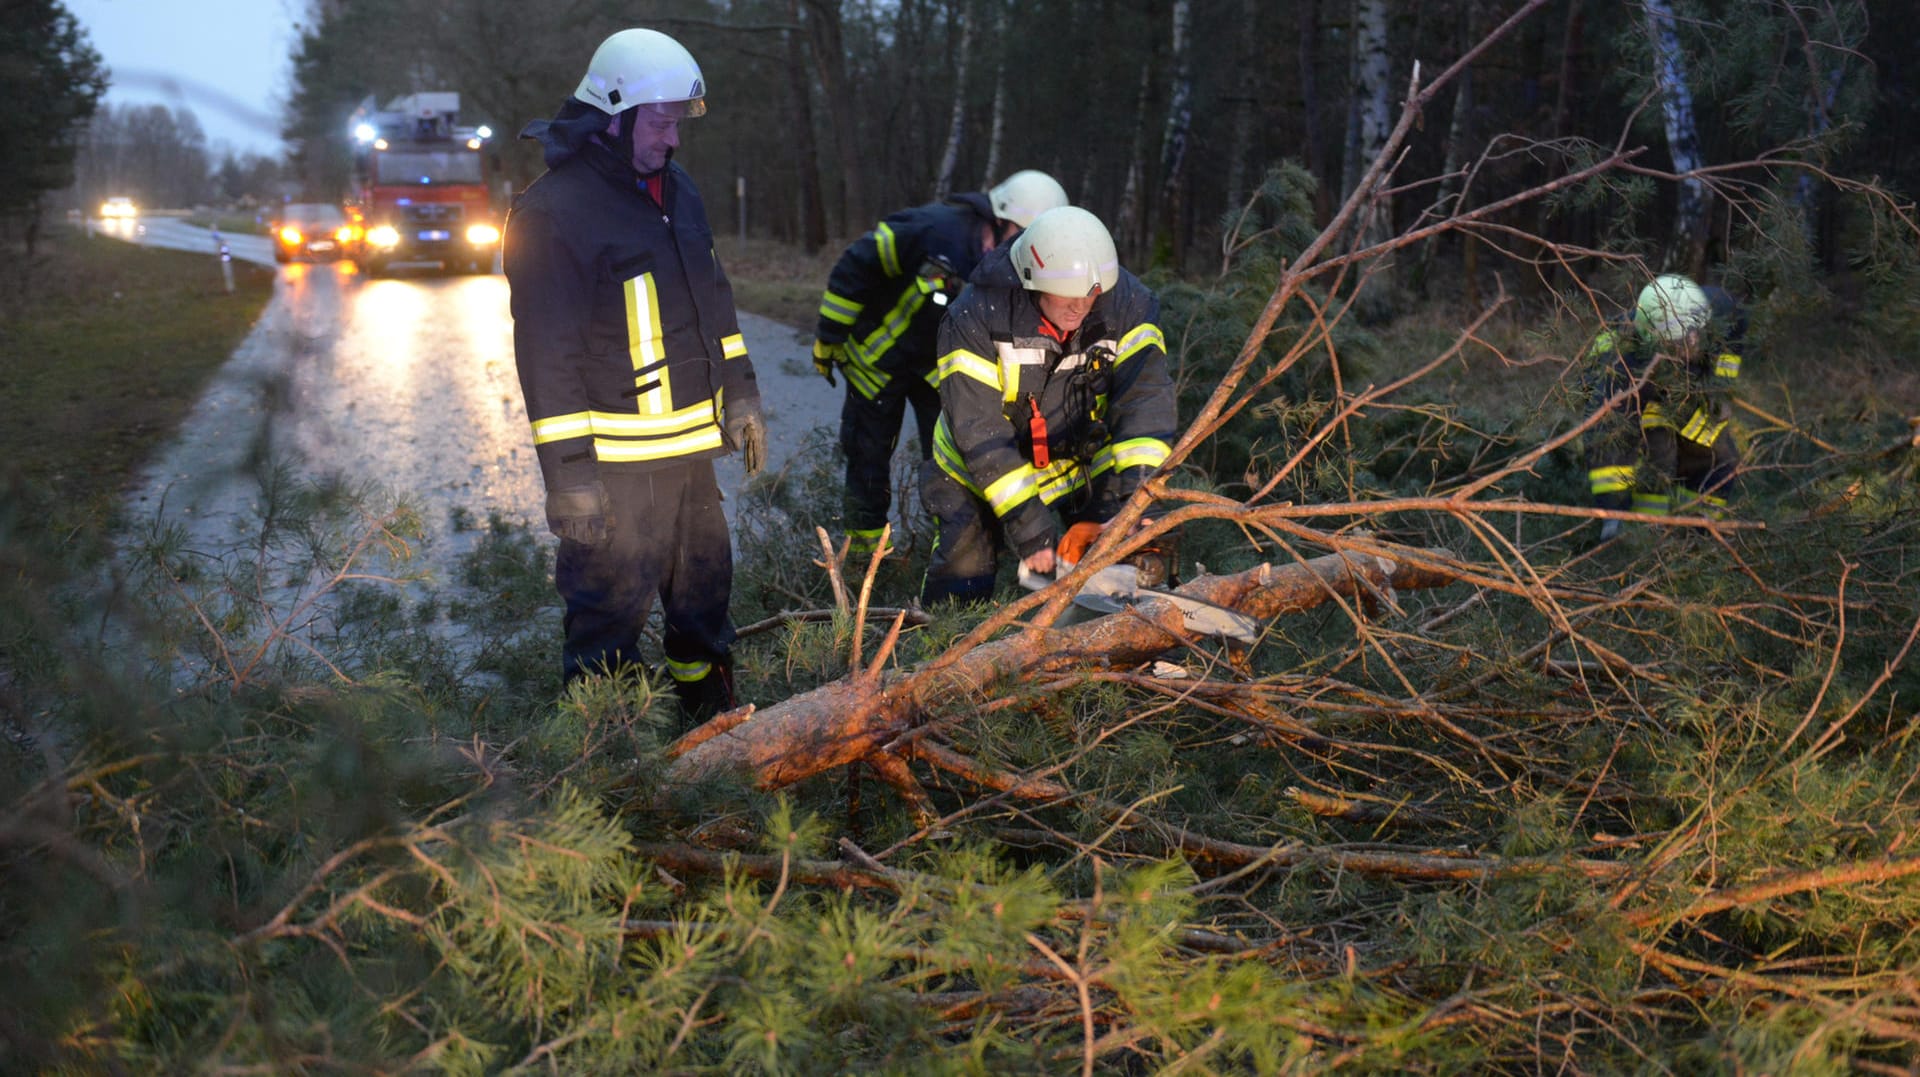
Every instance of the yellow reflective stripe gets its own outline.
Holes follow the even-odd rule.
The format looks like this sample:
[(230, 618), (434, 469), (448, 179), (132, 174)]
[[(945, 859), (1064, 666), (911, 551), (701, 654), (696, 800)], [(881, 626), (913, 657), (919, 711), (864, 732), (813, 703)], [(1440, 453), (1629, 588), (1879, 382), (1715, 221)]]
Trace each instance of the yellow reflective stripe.
[(706, 660), (685, 662), (674, 659), (669, 656), (667, 660), (668, 669), (675, 680), (684, 683), (702, 680), (712, 671), (712, 664)]
[(637, 370), (664, 360), (664, 341), (653, 274), (648, 273), (624, 282), (625, 302), (628, 325), (629, 351), (632, 368)]
[(1675, 425), (1664, 409), (1659, 403), (1648, 405), (1642, 410), (1640, 424), (1641, 430), (1658, 429), (1674, 429)]
[(936, 367), (939, 378), (943, 380), (951, 375), (960, 374), (967, 376), (998, 392), (1002, 389), (999, 365), (971, 351), (962, 348), (953, 350), (939, 359)]
[(1652, 494), (1636, 492), (1633, 497), (1632, 511), (1639, 514), (1655, 516), (1665, 516), (1670, 514), (1671, 499), (1667, 494)]
[(535, 420), (531, 423), (535, 444), (540, 445), (582, 436), (591, 432), (591, 420), (588, 412), (579, 412)]
[(936, 367), (925, 372), (924, 378), (929, 386), (937, 389), (940, 383), (941, 375), (936, 365)]
[(962, 455), (953, 441), (946, 415), (943, 411), (936, 421), (933, 455), (937, 465), (946, 473), (975, 495), (980, 495), (980, 490), (972, 481)]
[(717, 425), (711, 425), (679, 437), (633, 441), (613, 441), (596, 438), (594, 445), (597, 458), (604, 462), (630, 462), (670, 458), (722, 447), (723, 443), (720, 429)]
[(747, 348), (742, 334), (736, 333), (722, 338), (721, 343), (724, 359), (738, 358), (747, 354)]
[(589, 412), (592, 431), (596, 436), (613, 437), (646, 437), (680, 433), (705, 423), (717, 422), (717, 412), (714, 401), (706, 400), (665, 415), (638, 415), (623, 413)]
[[(1088, 472), (1072, 460), (1056, 461), (1037, 475), (1038, 493), (1043, 503), (1050, 504), (1086, 485)], [(1100, 469), (1096, 468), (1096, 475)]]
[[(1110, 455), (1112, 467), (1118, 472), (1134, 467), (1158, 468), (1170, 455), (1170, 447), (1161, 440), (1153, 438), (1136, 438), (1117, 442), (1102, 451)], [(1099, 458), (1097, 453), (1096, 464)]]
[(1161, 329), (1153, 323), (1142, 323), (1122, 337), (1117, 350), (1116, 366), (1150, 346), (1156, 346), (1165, 352), (1165, 340)]
[(913, 317), (925, 303), (926, 296), (913, 288), (902, 292), (895, 305), (865, 339), (847, 341), (847, 365), (864, 365), (874, 372), (881, 386), (890, 380), (890, 376), (876, 368), (878, 360), (892, 348), (900, 336), (910, 327)]
[(1714, 372), (1714, 376), (1723, 378), (1732, 379), (1738, 378), (1741, 372), (1742, 360), (1739, 355), (1731, 353), (1721, 353), (1716, 360)]
[(1704, 409), (1696, 409), (1686, 424), (1678, 431), (1681, 437), (1700, 445), (1711, 446), (1728, 424), (1725, 420), (1715, 424)]
[(1593, 495), (1622, 492), (1633, 488), (1635, 468), (1631, 465), (1620, 465), (1593, 468), (1589, 472), (1590, 489)]
[(1596, 338), (1589, 350), (1589, 355), (1594, 356), (1617, 351), (1617, 335), (1611, 330), (1604, 330)]
[(863, 304), (828, 291), (823, 296), (818, 312), (822, 318), (844, 325), (852, 325), (864, 308)]
[(876, 244), (883, 271), (890, 277), (900, 276), (902, 271), (899, 264), (896, 238), (892, 228), (883, 222), (876, 226), (875, 233)]
[(891, 380), (890, 375), (871, 366), (846, 363), (842, 365), (842, 371), (856, 390), (869, 399), (874, 399)]
[(1004, 516), (1020, 505), (1032, 499), (1038, 491), (1041, 476), (1031, 465), (1023, 464), (989, 485), (981, 493), (998, 516)]

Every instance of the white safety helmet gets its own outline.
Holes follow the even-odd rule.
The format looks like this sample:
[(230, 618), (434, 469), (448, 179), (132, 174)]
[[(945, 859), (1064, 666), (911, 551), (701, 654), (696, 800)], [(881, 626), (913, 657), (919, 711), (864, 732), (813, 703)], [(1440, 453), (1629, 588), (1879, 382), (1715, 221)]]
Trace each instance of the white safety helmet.
[(1071, 298), (1079, 298), (1111, 290), (1119, 281), (1119, 266), (1116, 249), (1108, 230), (1095, 215), (1079, 207), (1063, 206), (1040, 213), (1012, 243), (1010, 258), (1025, 289)]
[(688, 51), (669, 35), (649, 29), (637, 28), (617, 32), (603, 41), (591, 58), (587, 72), (572, 96), (613, 116), (642, 105), (653, 106), (654, 110), (680, 119), (704, 115), (704, 81), (699, 67)]
[(1676, 344), (1689, 333), (1705, 327), (1711, 315), (1710, 303), (1703, 289), (1687, 276), (1668, 274), (1657, 277), (1640, 291), (1634, 316), (1635, 323), (1641, 331), (1666, 344)]
[(987, 192), (994, 213), (997, 218), (1014, 222), (1024, 228), (1045, 211), (1067, 205), (1069, 200), (1062, 186), (1047, 173), (1035, 170), (1020, 170), (1007, 177)]

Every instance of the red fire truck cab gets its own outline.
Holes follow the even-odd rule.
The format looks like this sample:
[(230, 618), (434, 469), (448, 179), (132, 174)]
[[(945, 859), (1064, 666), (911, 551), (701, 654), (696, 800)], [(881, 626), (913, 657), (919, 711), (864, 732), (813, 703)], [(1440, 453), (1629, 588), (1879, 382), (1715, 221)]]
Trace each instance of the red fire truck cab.
[(347, 209), (360, 231), (356, 259), (369, 276), (379, 276), (395, 263), (439, 263), (446, 271), (491, 272), (500, 239), (500, 223), (487, 182), (491, 130), (485, 126), (460, 126), (458, 92), (425, 92), (392, 99), (384, 108), (374, 108), (371, 97), (353, 114), (355, 201)]

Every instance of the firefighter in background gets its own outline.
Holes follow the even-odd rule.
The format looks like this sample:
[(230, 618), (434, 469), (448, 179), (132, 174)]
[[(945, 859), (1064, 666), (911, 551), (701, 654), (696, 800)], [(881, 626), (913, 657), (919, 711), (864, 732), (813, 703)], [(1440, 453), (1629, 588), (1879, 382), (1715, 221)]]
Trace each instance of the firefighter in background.
[(936, 519), (937, 537), (921, 601), (926, 605), (945, 600), (973, 601), (991, 596), (999, 551), (1010, 550), (1032, 574), (1052, 574), (1062, 523), (1106, 522), (1168, 456), (1176, 433), (1175, 393), (1167, 367), (1156, 296), (1119, 264), (1111, 235), (1097, 217), (1083, 209), (1064, 206), (1039, 215), (1009, 246), (987, 254), (939, 330), (941, 414), (935, 430), (933, 459), (922, 465), (922, 501)]
[(820, 306), (813, 351), (815, 369), (833, 385), (838, 368), (848, 381), (839, 437), (847, 460), (844, 523), (853, 553), (870, 552), (888, 521), (891, 498), (890, 463), (909, 403), (914, 409), (923, 461), (928, 455), (940, 402), (936, 379), (936, 330), (948, 306), (986, 252), (1006, 243), (1043, 211), (1068, 204), (1064, 189), (1048, 174), (1027, 169), (1013, 174), (985, 193), (965, 193), (891, 214), (847, 248), (834, 266)]
[(505, 229), (504, 268), (510, 285), (517, 366), (545, 488), (547, 525), (559, 539), (555, 583), (565, 602), (563, 670), (566, 679), (642, 666), (638, 640), (656, 592), (662, 603), (665, 659), (689, 722), (731, 707), (731, 546), (712, 460), (738, 450), (750, 475), (762, 466), (766, 443), (756, 379), (736, 317), (731, 286), (716, 257), (702, 201), (685, 171), (671, 161), (682, 121), (705, 113), (703, 78), (692, 56), (672, 38), (649, 29), (629, 29), (610, 36), (595, 51), (582, 82), (551, 121), (535, 121), (522, 134), (542, 143), (548, 170), (517, 197)]
[[(1592, 406), (1599, 409), (1622, 392), (1628, 392), (1589, 433), (1587, 454), (1591, 495), (1596, 507), (1660, 517), (1676, 510), (1716, 514), (1724, 511), (1737, 471), (1738, 452), (1731, 426), (1733, 389), (1740, 372), (1745, 319), (1736, 302), (1721, 288), (1704, 288), (1683, 275), (1660, 275), (1642, 289), (1630, 321), (1602, 332), (1589, 350)], [(1619, 533), (1619, 519), (1602, 522), (1602, 540)], [(1676, 482), (1689, 496), (1677, 505), (1673, 493)]]

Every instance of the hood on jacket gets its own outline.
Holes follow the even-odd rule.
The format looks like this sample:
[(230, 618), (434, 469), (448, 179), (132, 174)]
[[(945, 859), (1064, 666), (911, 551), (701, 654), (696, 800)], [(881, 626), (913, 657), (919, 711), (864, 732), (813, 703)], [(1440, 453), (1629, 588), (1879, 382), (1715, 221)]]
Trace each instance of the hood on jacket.
[(553, 168), (578, 155), (594, 135), (604, 132), (612, 119), (608, 114), (593, 106), (569, 97), (560, 107), (551, 120), (535, 120), (526, 125), (519, 137), (536, 141), (542, 145), (545, 163), (548, 168)]

